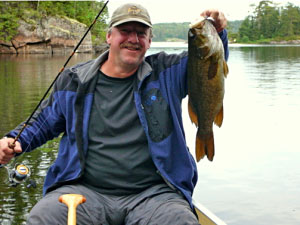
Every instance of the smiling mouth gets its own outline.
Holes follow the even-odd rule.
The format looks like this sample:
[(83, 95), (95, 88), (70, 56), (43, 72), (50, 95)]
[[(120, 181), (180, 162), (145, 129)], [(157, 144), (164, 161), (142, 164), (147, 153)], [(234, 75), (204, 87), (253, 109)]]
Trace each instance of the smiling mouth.
[(131, 51), (138, 51), (142, 48), (138, 45), (127, 44), (129, 43), (121, 45), (121, 48), (124, 48)]
[(130, 47), (132, 48), (128, 47), (129, 48), (125, 48), (132, 51), (137, 51), (141, 48), (135, 47), (137, 48), (134, 48)]

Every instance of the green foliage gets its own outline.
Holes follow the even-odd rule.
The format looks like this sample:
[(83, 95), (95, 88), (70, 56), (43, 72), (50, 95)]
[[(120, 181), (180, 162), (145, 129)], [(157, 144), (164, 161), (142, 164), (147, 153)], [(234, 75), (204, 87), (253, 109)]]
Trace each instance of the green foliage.
[[(299, 40), (300, 32), (300, 8), (288, 2), (284, 7), (278, 7), (278, 4), (264, 0), (259, 2), (257, 6), (253, 4), (253, 12), (246, 16), (244, 20), (228, 21), (227, 32), (228, 30), (228, 37), (230, 42), (251, 43), (268, 43), (272, 41), (293, 40)], [(172, 41), (176, 40), (187, 41), (188, 23), (161, 23), (159, 24), (154, 24), (153, 29), (154, 36), (153, 41)]]
[(153, 35), (154, 33), (153, 41), (187, 41), (187, 34), (189, 25), (190, 24), (186, 22), (184, 23), (162, 23), (154, 24), (153, 27)]
[[(40, 18), (50, 16), (66, 16), (70, 18), (74, 19), (89, 26), (93, 21), (95, 17), (103, 6), (104, 4), (103, 2), (95, 1), (18, 1), (15, 2), (11, 1), (6, 2), (0, 2), (0, 40), (10, 41), (15, 34), (16, 36), (18, 25), (18, 20), (21, 19), (25, 20), (27, 22), (31, 22)], [(105, 40), (105, 36), (107, 24), (105, 22), (108, 17), (108, 12), (106, 8), (98, 20), (94, 25), (92, 32), (92, 40), (98, 39), (101, 43)]]
[[(290, 3), (283, 7), (280, 7), (271, 1), (264, 0), (259, 2), (257, 6), (253, 5), (253, 12), (242, 21), (229, 21), (227, 26), (229, 40), (233, 42), (253, 43), (261, 41), (272, 40), (289, 40), (300, 36), (300, 8)], [(0, 40), (5, 41), (10, 41), (13, 36), (17, 34), (18, 20), (22, 19), (33, 25), (40, 18), (50, 16), (66, 16), (70, 18), (75, 19), (88, 26), (92, 23), (94, 18), (102, 7), (104, 3), (95, 1), (0, 1)], [(160, 23), (153, 26), (153, 41), (187, 41), (187, 33), (189, 23)], [(92, 29), (92, 39), (94, 46), (105, 41), (105, 37), (107, 26), (106, 22), (108, 18), (108, 13), (106, 9)]]
[(255, 7), (251, 15), (247, 16), (240, 26), (237, 37), (237, 42), (248, 43), (267, 43), (271, 41), (290, 40), (299, 36), (300, 32), (300, 8), (290, 3), (283, 7), (277, 7), (279, 6), (271, 1), (260, 1), (257, 6), (253, 5)]
[(6, 42), (11, 40), (11, 39), (17, 32), (18, 25), (18, 21), (15, 16), (20, 14), (18, 10), (13, 7), (9, 7), (9, 5), (13, 5), (13, 3), (5, 2), (0, 2), (0, 40), (6, 41)]
[(241, 26), (241, 25), (243, 21), (241, 20), (236, 20), (234, 21), (228, 21), (228, 24), (226, 30), (227, 28), (228, 33), (228, 37), (230, 42), (235, 42), (238, 38), (238, 31)]
[(234, 21), (228, 21), (228, 24), (226, 30), (227, 28), (228, 33), (233, 33), (231, 34), (237, 33), (243, 21), (244, 20), (236, 20)]

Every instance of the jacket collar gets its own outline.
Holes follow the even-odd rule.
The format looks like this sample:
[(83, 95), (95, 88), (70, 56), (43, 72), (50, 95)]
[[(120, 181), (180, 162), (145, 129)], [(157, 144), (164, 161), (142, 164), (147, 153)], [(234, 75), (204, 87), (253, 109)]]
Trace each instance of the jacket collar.
[[(91, 60), (84, 64), (78, 65), (71, 68), (71, 71), (77, 74), (81, 83), (85, 83), (89, 81), (91, 79), (97, 74), (101, 64), (107, 60), (109, 52), (109, 49), (95, 59)], [(144, 60), (143, 61), (139, 67), (137, 72), (137, 76), (140, 81), (141, 81), (152, 71), (152, 67)]]

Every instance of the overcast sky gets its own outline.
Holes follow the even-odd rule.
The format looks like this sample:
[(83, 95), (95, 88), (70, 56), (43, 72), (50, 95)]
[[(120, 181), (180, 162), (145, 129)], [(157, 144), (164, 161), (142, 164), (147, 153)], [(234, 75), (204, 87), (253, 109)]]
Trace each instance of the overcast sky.
[[(108, 4), (109, 16), (120, 5), (127, 2), (136, 2), (142, 5), (147, 8), (149, 12), (151, 17), (152, 23), (171, 22), (189, 22), (194, 21), (203, 10), (211, 8), (216, 8), (223, 11), (228, 20), (241, 20), (245, 18), (252, 10), (249, 5), (254, 3), (256, 6), (261, 0), (110, 0)], [(280, 3), (285, 6), (287, 2), (291, 2), (295, 5), (300, 6), (300, 0), (273, 0), (273, 2)]]

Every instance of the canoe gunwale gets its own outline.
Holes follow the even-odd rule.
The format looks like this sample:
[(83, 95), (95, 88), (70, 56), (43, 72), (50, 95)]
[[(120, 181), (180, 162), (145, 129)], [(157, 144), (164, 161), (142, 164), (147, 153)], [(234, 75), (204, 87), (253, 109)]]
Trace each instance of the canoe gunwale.
[(196, 212), (198, 216), (198, 220), (201, 225), (227, 225), (227, 224), (200, 203), (194, 199), (193, 200), (193, 204), (195, 207)]

